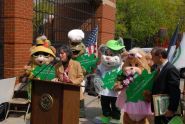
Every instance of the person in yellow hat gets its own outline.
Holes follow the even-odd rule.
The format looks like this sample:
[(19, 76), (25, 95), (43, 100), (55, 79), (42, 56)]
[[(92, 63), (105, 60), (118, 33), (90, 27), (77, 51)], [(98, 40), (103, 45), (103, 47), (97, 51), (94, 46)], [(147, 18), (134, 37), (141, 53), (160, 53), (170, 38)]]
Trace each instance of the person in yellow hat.
[[(36, 39), (36, 44), (31, 47), (30, 50), (30, 57), (31, 59), (29, 63), (24, 67), (25, 69), (25, 73), (20, 77), (20, 81), (24, 83), (29, 83), (26, 81), (30, 81), (27, 79), (35, 78), (43, 80), (52, 80), (55, 76), (55, 70), (53, 65), (50, 65), (50, 64), (54, 59), (56, 56), (56, 51), (54, 47), (52, 46), (51, 45), (50, 41), (45, 37), (40, 37)], [(28, 94), (30, 98), (31, 96), (31, 85), (28, 85)], [(45, 73), (47, 69), (51, 73)], [(41, 72), (43, 73), (40, 73)]]

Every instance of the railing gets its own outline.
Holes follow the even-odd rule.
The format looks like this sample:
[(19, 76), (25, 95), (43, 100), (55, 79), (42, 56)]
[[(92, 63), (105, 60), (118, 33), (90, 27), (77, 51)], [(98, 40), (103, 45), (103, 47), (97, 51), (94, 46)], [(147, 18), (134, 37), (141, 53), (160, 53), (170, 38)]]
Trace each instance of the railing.
[(76, 28), (82, 29), (85, 33), (91, 30), (96, 24), (95, 14), (96, 6), (92, 6), (92, 0), (34, 0), (34, 17), (33, 21), (34, 33), (34, 40), (38, 36), (43, 34), (47, 36), (50, 41), (51, 39), (52, 44), (57, 47), (58, 46), (63, 43), (68, 43), (68, 41), (67, 34), (69, 30)]

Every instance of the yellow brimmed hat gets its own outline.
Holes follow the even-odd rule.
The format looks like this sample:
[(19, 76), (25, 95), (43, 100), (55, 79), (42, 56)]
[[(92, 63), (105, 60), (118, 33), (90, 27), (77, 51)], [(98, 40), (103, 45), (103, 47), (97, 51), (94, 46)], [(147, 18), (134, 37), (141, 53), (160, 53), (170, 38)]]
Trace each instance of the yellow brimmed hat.
[(43, 46), (38, 46), (34, 48), (31, 50), (31, 55), (32, 55), (37, 52), (45, 52), (50, 54), (54, 57), (56, 57), (54, 53), (50, 48)]

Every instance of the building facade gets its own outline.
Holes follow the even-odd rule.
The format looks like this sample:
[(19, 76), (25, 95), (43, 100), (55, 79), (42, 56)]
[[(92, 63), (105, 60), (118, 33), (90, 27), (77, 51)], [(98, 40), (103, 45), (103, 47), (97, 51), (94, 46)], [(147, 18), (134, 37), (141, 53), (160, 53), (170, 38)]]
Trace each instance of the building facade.
[(51, 3), (45, 5), (48, 7), (51, 7), (51, 11), (46, 12), (46, 11), (37, 9), (39, 3), (48, 1), (46, 0), (0, 0), (0, 78), (6, 78), (15, 76), (19, 77), (24, 71), (24, 65), (28, 65), (27, 64), (30, 58), (30, 48), (34, 42), (36, 36), (42, 33), (46, 34), (51, 41), (54, 41), (55, 44), (59, 44), (67, 41), (67, 32), (74, 28), (80, 28), (86, 32), (90, 31), (94, 27), (97, 25), (99, 28), (98, 41), (98, 45), (104, 43), (108, 40), (114, 38), (115, 30), (116, 0), (50, 0)]

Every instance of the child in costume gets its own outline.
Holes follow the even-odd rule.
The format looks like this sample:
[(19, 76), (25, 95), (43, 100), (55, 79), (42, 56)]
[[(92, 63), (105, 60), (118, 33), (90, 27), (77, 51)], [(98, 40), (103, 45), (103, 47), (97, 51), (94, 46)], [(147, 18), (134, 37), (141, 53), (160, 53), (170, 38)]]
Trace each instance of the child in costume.
[[(92, 73), (93, 69), (97, 66), (96, 65), (98, 59), (94, 57), (96, 56), (94, 54), (90, 55), (87, 54), (85, 45), (82, 43), (84, 42), (82, 42), (85, 36), (84, 32), (82, 30), (78, 29), (73, 29), (68, 32), (68, 37), (70, 41), (70, 44), (73, 55), (72, 56), (73, 60), (74, 60), (78, 61), (81, 65), (83, 70), (83, 73), (85, 77), (86, 78), (87, 75), (91, 73)], [(84, 89), (85, 88), (81, 87), (80, 98), (80, 117), (85, 117), (85, 113), (84, 96)], [(85, 86), (85, 81), (86, 80), (84, 79), (81, 84), (83, 86)]]
[[(37, 78), (35, 79), (46, 80), (53, 80), (51, 79), (55, 78), (55, 69), (53, 65), (50, 65), (50, 63), (54, 60), (56, 51), (54, 47), (50, 45), (52, 44), (51, 43), (45, 36), (41, 36), (37, 38), (36, 43), (35, 45), (30, 48), (30, 52), (31, 62), (30, 60), (29, 65), (25, 66), (25, 72), (24, 76), (28, 77), (28, 79)], [(28, 92), (30, 98), (31, 96), (31, 85), (28, 85)], [(27, 83), (29, 82), (24, 82)]]
[(101, 45), (99, 49), (101, 54), (101, 61), (97, 68), (97, 74), (100, 78), (103, 85), (103, 90), (100, 91), (99, 94), (100, 95), (102, 112), (103, 115), (95, 118), (95, 123), (103, 123), (107, 124), (112, 123), (120, 123), (120, 112), (115, 103), (116, 103), (118, 93), (115, 91), (113, 89), (117, 76), (120, 72), (122, 67), (123, 62), (122, 64), (121, 54), (123, 51), (125, 46), (124, 45), (120, 40), (110, 40), (105, 44), (107, 45)]
[[(40, 70), (39, 67), (42, 67), (44, 65), (48, 65), (53, 61), (56, 56), (55, 57), (56, 51), (56, 49), (52, 46), (50, 41), (45, 37), (47, 36), (41, 36), (36, 39), (36, 45), (32, 46), (30, 50), (31, 54), (30, 53), (31, 57), (31, 65), (30, 78), (35, 78), (44, 80), (44, 77), (41, 76), (41, 74), (36, 75), (36, 72), (33, 71), (36, 69)], [(49, 80), (51, 80), (50, 78)]]
[(126, 124), (144, 124), (148, 123), (147, 116), (152, 115), (150, 102), (146, 99), (148, 95), (149, 95), (147, 91), (152, 89), (153, 81), (154, 77), (157, 73), (155, 72), (150, 73), (150, 67), (146, 58), (146, 54), (142, 49), (138, 48), (132, 48), (128, 53), (127, 59), (126, 59), (122, 69), (123, 71), (122, 75), (120, 75), (118, 79), (119, 81), (116, 83), (115, 88), (116, 90), (120, 89), (121, 91), (116, 102), (116, 104), (121, 110), (124, 113), (123, 118), (123, 123)]

